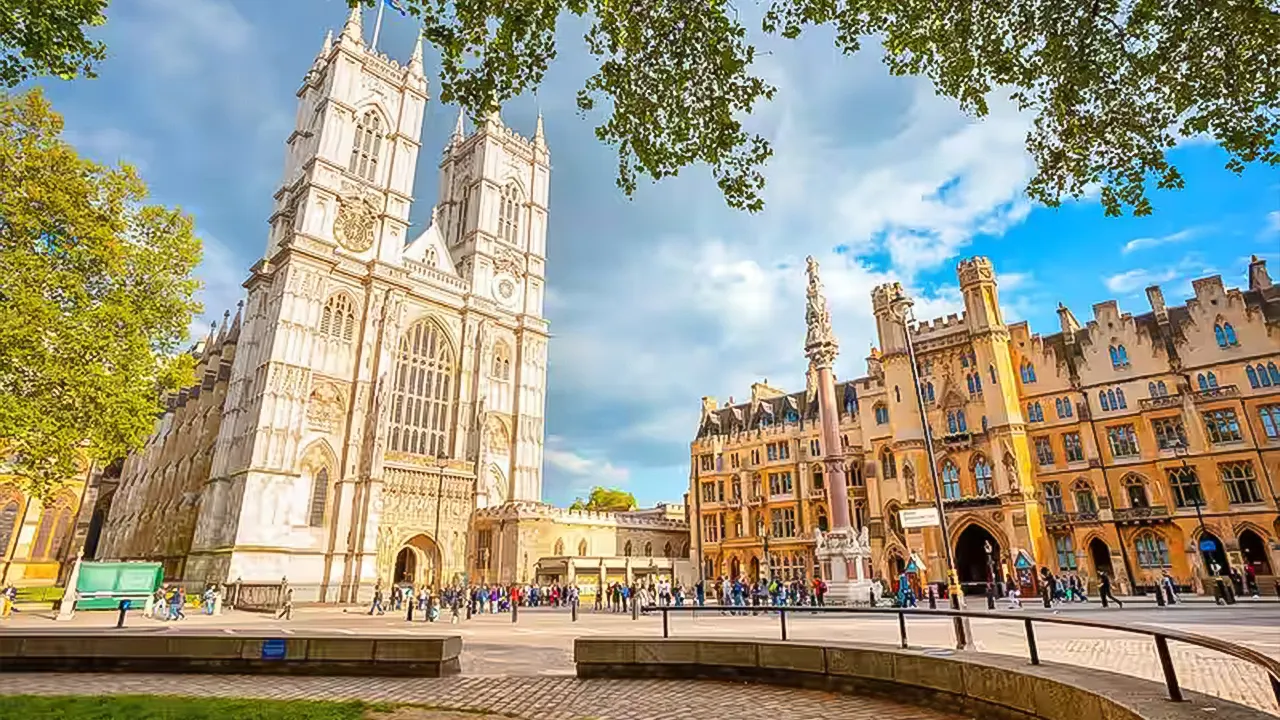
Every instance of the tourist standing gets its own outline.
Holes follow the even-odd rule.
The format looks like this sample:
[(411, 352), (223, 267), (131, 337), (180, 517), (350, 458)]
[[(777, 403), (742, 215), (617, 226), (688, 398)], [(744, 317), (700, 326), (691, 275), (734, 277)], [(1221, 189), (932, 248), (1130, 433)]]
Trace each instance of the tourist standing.
[(290, 587), (286, 587), (281, 607), (276, 617), (278, 619), (291, 620), (293, 605), (293, 589)]

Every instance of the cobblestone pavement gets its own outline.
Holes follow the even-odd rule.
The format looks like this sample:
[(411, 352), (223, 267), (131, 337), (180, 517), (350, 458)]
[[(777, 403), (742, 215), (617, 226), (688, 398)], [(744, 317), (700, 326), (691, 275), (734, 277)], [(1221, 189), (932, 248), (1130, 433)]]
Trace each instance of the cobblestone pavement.
[[(565, 676), (573, 674), (572, 639), (588, 635), (625, 635), (662, 636), (661, 618), (647, 615), (633, 621), (629, 615), (583, 611), (574, 623), (565, 609), (523, 609), (514, 625), (510, 615), (480, 615), (457, 624), (408, 622), (398, 613), (372, 617), (360, 611), (318, 607), (298, 609), (292, 621), (278, 621), (268, 615), (229, 613), (219, 617), (192, 616), (190, 620), (171, 624), (130, 617), (129, 626), (167, 632), (218, 629), (231, 635), (241, 631), (292, 633), (303, 630), (321, 630), (353, 635), (367, 631), (408, 635), (454, 633), (464, 636), (463, 673), (468, 676)], [(1061, 607), (1057, 616), (1129, 624), (1157, 625), (1217, 637), (1280, 658), (1280, 602), (1229, 607), (1188, 604), (1166, 609), (1126, 607), (1122, 610), (1082, 606)], [(1159, 681), (1162, 677), (1153, 641), (1146, 637), (1087, 627), (1037, 624), (1037, 644), (1042, 659), (1113, 671)], [(1205, 649), (1174, 642), (1169, 645), (1182, 686), (1275, 712), (1279, 711), (1264, 672), (1252, 665)], [(789, 637), (794, 640), (843, 640), (897, 644), (897, 618), (843, 617), (797, 614), (788, 617)], [(780, 628), (776, 616), (723, 616), (713, 611), (703, 615), (670, 617), (671, 636), (693, 636), (778, 638)], [(1021, 623), (984, 618), (971, 621), (977, 650), (1026, 657), (1026, 641)], [(115, 613), (80, 613), (70, 624), (56, 623), (26, 612), (0, 624), (0, 634), (7, 627), (76, 631), (97, 628), (107, 631), (114, 625)], [(914, 647), (949, 647), (953, 643), (950, 619), (908, 617), (908, 640)], [(1033, 617), (1046, 611), (1029, 608), (1022, 614)]]
[[(537, 720), (683, 720), (695, 717), (731, 717), (735, 720), (776, 720), (780, 717), (797, 718), (838, 717), (845, 720), (959, 720), (962, 716), (874, 699), (758, 685), (701, 681), (644, 680), (580, 680), (569, 677), (462, 677), (434, 679), (90, 674), (0, 674), (0, 692), (46, 695), (156, 694), (284, 699), (357, 700), (429, 705), (441, 708), (496, 712)], [(725, 704), (732, 697), (732, 710)]]

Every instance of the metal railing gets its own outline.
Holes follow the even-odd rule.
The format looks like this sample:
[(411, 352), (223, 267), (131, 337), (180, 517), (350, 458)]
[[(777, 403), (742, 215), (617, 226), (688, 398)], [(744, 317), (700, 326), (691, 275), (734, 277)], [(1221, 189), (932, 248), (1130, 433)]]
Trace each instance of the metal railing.
[(897, 616), (900, 644), (903, 649), (908, 648), (907, 616), (993, 619), (1023, 623), (1030, 665), (1040, 665), (1040, 659), (1034, 623), (1040, 623), (1100, 629), (1152, 637), (1170, 700), (1181, 702), (1184, 698), (1167, 643), (1172, 640), (1218, 652), (1249, 663), (1263, 670), (1268, 677), (1276, 702), (1280, 705), (1280, 661), (1252, 649), (1216, 638), (1159, 627), (1129, 624), (1123, 625), (1094, 620), (1069, 618), (1057, 615), (1031, 615), (1020, 613), (941, 609), (798, 606), (660, 606), (650, 605), (642, 608), (643, 612), (661, 612), (663, 638), (670, 638), (669, 614), (678, 613), (742, 612), (748, 610), (762, 613), (778, 613), (781, 640), (788, 640), (787, 617), (789, 613), (803, 614), (865, 615)]

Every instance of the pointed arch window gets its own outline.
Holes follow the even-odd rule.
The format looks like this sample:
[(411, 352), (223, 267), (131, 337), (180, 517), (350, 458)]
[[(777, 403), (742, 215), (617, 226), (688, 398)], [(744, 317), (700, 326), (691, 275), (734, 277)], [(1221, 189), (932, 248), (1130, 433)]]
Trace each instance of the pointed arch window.
[(1148, 569), (1170, 567), (1168, 545), (1164, 538), (1149, 531), (1135, 538), (1135, 547), (1139, 566)]
[(652, 542), (646, 542), (644, 549), (644, 557), (652, 557), (653, 554), (652, 549)]
[(1046, 508), (1050, 514), (1062, 514), (1065, 512), (1061, 490), (1059, 482), (1045, 482), (1043, 491)]
[(864, 480), (862, 466), (862, 462), (857, 459), (850, 462), (846, 476), (846, 484), (850, 487), (860, 487), (864, 485)]
[[(1246, 366), (1246, 375), (1251, 388), (1260, 388), (1260, 376), (1253, 366)], [(1266, 380), (1265, 374), (1261, 374), (1261, 380)], [(1267, 380), (1267, 384), (1269, 384), (1269, 380)]]
[(376, 182), (383, 130), (380, 116), (374, 110), (368, 110), (357, 122), (356, 131), (354, 136), (348, 170), (352, 173), (371, 182)]
[(625, 544), (624, 549), (624, 556), (629, 557), (633, 555), (633, 548), (632, 543), (629, 539)]
[(969, 394), (975, 394), (976, 391), (972, 375), (966, 375), (966, 379), (967, 387)]
[(947, 414), (948, 434), (953, 434), (957, 433), (957, 425), (954, 411), (948, 411)]
[(329, 298), (322, 310), (319, 332), (323, 336), (331, 340), (343, 343), (351, 343), (354, 337), (355, 319), (355, 307), (350, 295), (344, 292), (340, 292)]
[(423, 320), (412, 326), (401, 339), (397, 354), (390, 423), (390, 450), (439, 457), (448, 457), (455, 367), (454, 355), (442, 328), (433, 320)]
[(876, 404), (874, 410), (875, 421), (877, 425), (883, 425), (888, 423), (889, 419), (888, 407), (883, 404)]
[(1036, 383), (1036, 377), (1034, 365), (1028, 361), (1024, 361), (1021, 367), (1021, 379), (1024, 384)]
[(1101, 409), (1105, 411), (1111, 409), (1108, 399), (1106, 391), (1100, 390), (1098, 395), (1099, 397), (1099, 402)]
[(1207, 385), (1210, 389), (1218, 387), (1218, 382), (1215, 373), (1211, 371), (1207, 373)]
[(956, 413), (956, 422), (959, 432), (967, 432), (967, 421), (963, 410), (958, 410)]
[(1073, 489), (1076, 511), (1082, 513), (1097, 513), (1098, 510), (1096, 500), (1092, 488), (1085, 479), (1080, 479), (1074, 484)]
[(1273, 385), (1280, 386), (1280, 369), (1275, 362), (1269, 362), (1267, 366), (1268, 375)]
[(926, 382), (921, 384), (921, 398), (927, 403), (931, 403), (935, 402), (935, 392), (934, 387), (931, 382)]
[(1222, 322), (1215, 325), (1214, 332), (1217, 343), (1220, 348), (1226, 348), (1238, 345), (1236, 333), (1232, 325), (1228, 322)]
[(1126, 348), (1123, 344), (1110, 345), (1109, 352), (1113, 369), (1121, 369), (1129, 366), (1129, 361)]
[(944, 462), (942, 469), (942, 478), (943, 494), (945, 499), (952, 500), (961, 498), (961, 491), (958, 468), (949, 460)]
[(586, 539), (581, 539), (578, 545), (578, 556), (582, 557), (586, 557), (588, 553), (588, 547)]
[(517, 244), (519, 240), (520, 220), (520, 212), (522, 204), (522, 194), (519, 187), (514, 182), (510, 182), (501, 189), (500, 201), (499, 238), (509, 243)]
[(554, 547), (553, 556), (560, 557), (564, 556), (565, 552), (565, 545), (563, 539), (557, 539)]
[(327, 468), (321, 468), (314, 476), (311, 490), (308, 525), (312, 527), (322, 527), (324, 523), (325, 512), (327, 507), (327, 497), (329, 485), (329, 474)]
[(495, 345), (492, 363), (491, 375), (494, 379), (505, 381), (510, 378), (511, 352), (509, 347), (504, 341), (500, 341)]
[(1145, 508), (1150, 507), (1149, 498), (1145, 484), (1142, 478), (1136, 475), (1130, 475), (1125, 480), (1125, 488), (1130, 508)]
[(1167, 387), (1164, 381), (1157, 381), (1157, 388), (1159, 396), (1163, 397), (1168, 395)]
[(845, 413), (851, 417), (856, 415), (858, 409), (856, 395), (851, 385), (846, 385), (843, 402)]
[(977, 494), (981, 496), (990, 496), (995, 494), (991, 466), (985, 457), (978, 456), (973, 468)]
[(883, 479), (891, 479), (896, 478), (896, 462), (893, 454), (887, 447), (881, 451), (881, 467)]
[(673, 557), (673, 549), (671, 544), (669, 541), (664, 544), (663, 553), (663, 557), (669, 558)]

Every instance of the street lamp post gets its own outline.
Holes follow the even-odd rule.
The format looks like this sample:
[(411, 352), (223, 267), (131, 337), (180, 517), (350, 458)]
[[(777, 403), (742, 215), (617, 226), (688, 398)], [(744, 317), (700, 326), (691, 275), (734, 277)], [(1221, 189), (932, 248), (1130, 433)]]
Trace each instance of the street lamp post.
[(770, 533), (762, 516), (758, 514), (756, 519), (757, 531), (757, 536), (761, 538), (763, 543), (764, 563), (764, 578), (767, 582), (771, 582), (772, 578), (772, 572), (769, 548)]
[[(891, 309), (895, 317), (902, 325), (912, 382), (911, 391), (916, 399), (922, 425), (924, 442), (929, 473), (933, 488), (935, 505), (939, 520), (939, 529), (947, 568), (950, 606), (954, 609), (961, 609), (961, 590), (949, 538), (949, 527), (944, 507), (942, 491), (934, 450), (932, 433), (923, 397), (920, 392), (920, 381), (915, 350), (909, 325), (912, 300), (900, 291), (891, 301)], [(954, 623), (957, 647), (964, 648), (969, 646), (969, 636), (967, 619), (956, 617)]]
[(987, 568), (987, 577), (986, 592), (988, 609), (995, 610), (995, 563), (993, 555), (993, 547), (988, 539), (986, 540), (983, 547), (986, 554)]
[[(1181, 475), (1184, 482), (1189, 475), (1196, 478), (1196, 487), (1193, 495), (1194, 505), (1201, 534), (1200, 539), (1197, 543), (1197, 552), (1209, 575), (1214, 588), (1215, 601), (1219, 604), (1223, 604), (1225, 594), (1215, 567), (1216, 563), (1210, 558), (1205, 558), (1205, 553), (1200, 544), (1205, 542), (1205, 536), (1208, 532), (1202, 513), (1202, 490), (1197, 474), (1189, 465), (1187, 459), (1189, 452), (1185, 440), (1179, 439), (1173, 445), (1174, 454), (1181, 462)], [(1156, 592), (1160, 592), (1159, 586)]]

